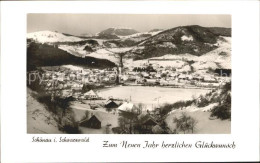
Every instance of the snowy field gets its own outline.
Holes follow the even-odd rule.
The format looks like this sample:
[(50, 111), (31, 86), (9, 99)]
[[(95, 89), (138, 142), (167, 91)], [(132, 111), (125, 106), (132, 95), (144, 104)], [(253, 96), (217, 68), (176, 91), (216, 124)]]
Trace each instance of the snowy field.
[(142, 103), (146, 105), (148, 110), (150, 110), (159, 105), (161, 105), (165, 103), (174, 103), (181, 100), (189, 100), (193, 98), (191, 97), (197, 97), (202, 94), (206, 94), (209, 90), (197, 89), (192, 89), (172, 88), (156, 87), (134, 86), (120, 86), (118, 87), (110, 88), (102, 90), (101, 90), (97, 93), (102, 97), (107, 99), (108, 97), (113, 96), (113, 98), (116, 98), (126, 100), (131, 100), (134, 104)]
[[(229, 120), (223, 120), (217, 119), (211, 120), (209, 119), (211, 112), (204, 111), (200, 110), (195, 111), (183, 110), (177, 110), (171, 114), (166, 118), (166, 122), (171, 130), (174, 130), (175, 126), (176, 127), (174, 123), (173, 124), (173, 119), (176, 115), (176, 117), (180, 116), (182, 112), (185, 112), (190, 116), (196, 119), (198, 122), (195, 129), (194, 134), (230, 134), (231, 132), (231, 121)], [(191, 132), (186, 133), (189, 134), (191, 134)], [(184, 133), (179, 133), (182, 134)]]

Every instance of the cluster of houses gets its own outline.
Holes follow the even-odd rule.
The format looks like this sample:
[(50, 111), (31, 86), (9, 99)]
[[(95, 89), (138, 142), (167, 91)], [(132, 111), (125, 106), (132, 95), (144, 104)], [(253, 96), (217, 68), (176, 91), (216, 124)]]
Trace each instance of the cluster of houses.
[[(138, 116), (136, 116), (135, 120), (131, 121), (126, 121), (124, 125), (125, 126), (121, 126), (113, 127), (112, 129), (113, 133), (122, 134), (128, 134), (129, 132), (129, 128), (132, 128), (132, 131), (135, 133), (148, 134), (157, 133), (161, 134), (169, 132), (161, 127), (161, 123), (158, 121), (160, 114), (159, 116), (158, 108), (150, 112), (148, 111), (141, 111), (135, 104), (126, 101), (121, 104), (118, 104), (111, 99), (110, 99), (105, 103), (104, 107), (110, 110), (110, 112), (113, 112), (121, 116), (121, 113), (133, 113)], [(99, 129), (103, 126), (106, 125), (110, 125), (111, 127), (111, 124), (104, 124), (102, 116), (100, 116), (97, 114), (92, 114), (90, 117), (83, 120), (79, 122), (80, 126), (86, 127), (88, 128)]]
[(96, 87), (107, 85), (114, 84), (117, 74), (117, 69), (115, 68), (109, 68), (101, 70), (99, 69), (87, 69), (73, 70), (66, 68), (55, 68), (57, 69), (52, 68), (48, 69), (46, 68), (42, 74), (42, 78), (40, 83), (43, 87), (45, 91), (51, 93), (54, 91), (60, 92), (57, 94), (65, 97), (72, 96), (76, 99), (100, 99), (100, 98), (97, 93), (93, 90), (89, 90), (86, 92), (84, 92), (83, 87), (85, 85), (93, 85)]
[(170, 66), (158, 66), (158, 64), (153, 64), (149, 63), (138, 67), (125, 67), (119, 72), (117, 67), (112, 68), (100, 69), (82, 69), (74, 70), (67, 68), (55, 68), (45, 69), (43, 75), (42, 79), (41, 84), (47, 92), (53, 92), (53, 90), (58, 90), (61, 95), (66, 97), (68, 96), (72, 96), (76, 99), (100, 99), (97, 93), (92, 90), (88, 90), (88, 92), (84, 92), (83, 87), (85, 85), (95, 85), (95, 87), (102, 87), (111, 86), (111, 84), (115, 84), (117, 79), (119, 84), (129, 85), (158, 86), (168, 86), (185, 88), (190, 87), (196, 87), (213, 88), (218, 87), (231, 80), (231, 70), (225, 70), (223, 71), (228, 73), (228, 76), (224, 76), (218, 75), (222, 70), (214, 70), (218, 73), (211, 73), (203, 72), (205, 73), (191, 72), (181, 72)]
[[(221, 70), (214, 70), (218, 73), (198, 72), (181, 72), (170, 66), (158, 66), (158, 64), (153, 64), (149, 63), (138, 67), (124, 67), (122, 71), (119, 72), (117, 67), (112, 68), (100, 69), (78, 69), (80, 70), (63, 69), (57, 68), (59, 69), (44, 70), (43, 76), (42, 85), (44, 85), (45, 90), (48, 91), (55, 89), (66, 90), (70, 90), (71, 93), (80, 92), (82, 89), (84, 84), (92, 84), (97, 86), (102, 85), (106, 86), (108, 85), (115, 84), (117, 79), (119, 83), (129, 85), (156, 85), (161, 86), (190, 87), (218, 87), (224, 83), (230, 81), (231, 77), (231, 69), (230, 72), (226, 70), (224, 72), (228, 72), (228, 76), (224, 76), (218, 75)], [(54, 86), (53, 82), (59, 83), (53, 89), (53, 85)], [(81, 96), (79, 93), (77, 96)]]
[(51, 80), (56, 80), (62, 82), (66, 82), (68, 86), (72, 86), (77, 85), (88, 83), (99, 83), (109, 81), (114, 81), (116, 77), (117, 72), (117, 68), (116, 67), (114, 68), (109, 68), (101, 70), (99, 69), (83, 69), (83, 68), (79, 70), (61, 69), (59, 69), (45, 70), (43, 79), (46, 80), (50, 81)]
[[(130, 84), (133, 83), (140, 85), (155, 85), (166, 86), (187, 87), (191, 86), (196, 87), (218, 87), (226, 82), (229, 82), (231, 79), (231, 70), (228, 71), (229, 72), (228, 75), (221, 75), (219, 72), (223, 70), (219, 69), (214, 70), (218, 73), (207, 72), (207, 70), (203, 70), (194, 72), (188, 71), (177, 71), (176, 68), (169, 66), (158, 66), (158, 64), (153, 64), (149, 63), (151, 64), (145, 64), (139, 67), (133, 67), (130, 69), (128, 68), (120, 77), (121, 82)], [(227, 72), (227, 70), (224, 69), (223, 71)]]
[[(118, 67), (103, 69), (86, 69), (72, 70), (67, 68), (65, 69), (57, 68), (59, 69), (46, 69), (43, 71), (43, 75), (41, 83), (46, 92), (53, 93), (54, 91), (59, 95), (63, 97), (72, 97), (77, 100), (103, 100), (94, 89), (98, 87), (111, 86), (111, 84), (115, 84), (118, 78), (119, 83), (127, 85), (151, 85), (181, 87), (193, 86), (196, 87), (218, 87), (231, 80), (231, 70), (223, 70), (230, 74), (227, 76), (216, 75), (212, 73), (182, 72), (178, 71), (169, 65), (165, 67), (152, 64), (147, 64), (139, 67), (126, 67), (118, 71)], [(113, 114), (118, 115), (123, 112), (133, 112), (139, 115), (138, 119), (139, 129), (137, 132), (148, 133), (162, 133), (166, 132), (165, 129), (162, 129), (161, 125), (157, 120), (159, 115), (156, 111), (143, 113), (137, 106), (130, 102), (124, 102), (119, 104), (112, 99), (109, 99), (104, 105), (107, 111)], [(91, 117), (80, 122), (80, 125), (91, 128), (100, 129), (102, 125), (102, 119), (97, 115), (92, 115)], [(127, 133), (127, 131), (117, 127), (113, 127), (113, 133)], [(93, 89), (83, 89), (87, 85), (94, 85)], [(215, 71), (219, 73), (223, 71), (219, 69)], [(129, 127), (133, 124), (125, 124)]]

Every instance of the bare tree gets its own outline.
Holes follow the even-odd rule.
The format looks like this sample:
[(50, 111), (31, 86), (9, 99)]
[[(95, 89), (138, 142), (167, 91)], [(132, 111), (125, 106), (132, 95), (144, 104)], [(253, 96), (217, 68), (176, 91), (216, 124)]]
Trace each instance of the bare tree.
[(191, 117), (190, 117), (189, 121), (189, 125), (192, 132), (193, 133), (196, 128), (196, 126), (198, 122), (197, 120)]
[(143, 103), (139, 103), (137, 107), (138, 107), (138, 111), (137, 109), (138, 113), (138, 114), (142, 114), (143, 110), (145, 109), (145, 105)]
[(191, 130), (193, 134), (195, 127), (196, 129), (196, 126), (198, 122), (198, 121), (190, 116), (186, 115), (188, 114), (183, 112), (181, 116), (179, 117), (181, 118), (174, 117), (173, 122), (174, 123), (176, 123), (176, 130), (178, 130), (182, 131), (185, 135), (186, 131), (187, 131)]
[(133, 124), (137, 119), (138, 114), (134, 112), (129, 112), (123, 111), (120, 113), (119, 122), (120, 127), (122, 126), (120, 125), (124, 125), (122, 127), (124, 127), (124, 129), (128, 130), (128, 131), (131, 135), (133, 132)]
[(106, 127), (106, 134), (110, 134), (110, 128), (111, 124), (107, 124)]
[(127, 125), (129, 123), (127, 119), (123, 117), (119, 117), (118, 119), (118, 123), (119, 127), (123, 130), (128, 130)]

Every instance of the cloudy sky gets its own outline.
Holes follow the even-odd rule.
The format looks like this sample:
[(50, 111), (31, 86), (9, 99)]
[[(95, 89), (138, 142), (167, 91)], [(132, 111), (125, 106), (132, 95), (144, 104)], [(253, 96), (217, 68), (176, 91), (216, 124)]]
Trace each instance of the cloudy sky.
[(140, 32), (148, 31), (154, 29), (167, 29), (179, 26), (190, 25), (198, 25), (206, 27), (227, 27), (231, 28), (231, 15), (167, 15), (163, 15), (141, 14), (143, 15), (135, 14), (73, 14), (27, 14), (27, 33), (45, 30), (58, 31), (60, 32), (78, 35), (85, 34), (94, 34), (110, 27), (129, 27), (134, 29)]

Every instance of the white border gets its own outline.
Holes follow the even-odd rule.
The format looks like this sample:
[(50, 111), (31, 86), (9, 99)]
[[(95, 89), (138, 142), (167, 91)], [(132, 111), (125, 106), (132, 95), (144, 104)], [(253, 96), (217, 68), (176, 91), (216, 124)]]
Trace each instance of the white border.
[[(1, 61), (1, 105), (2, 161), (5, 162), (55, 162), (104, 161), (108, 162), (121, 161), (148, 161), (152, 162), (157, 161), (253, 161), (259, 160), (259, 59), (259, 2), (237, 2), (197, 1), (193, 2), (187, 1), (179, 1), (175, 2), (169, 1), (157, 2), (153, 1), (129, 2), (113, 1), (95, 2), (91, 1), (85, 2), (39, 2), (1, 2), (1, 39), (2, 47), (1, 52), (2, 56)], [(126, 13), (149, 14), (232, 14), (232, 126), (232, 134), (222, 135), (113, 135), (89, 135), (90, 143), (72, 143), (68, 144), (64, 143), (31, 143), (32, 135), (26, 134), (26, 85), (25, 81), (26, 55), (26, 13)], [(183, 141), (189, 143), (193, 143), (199, 140), (210, 142), (222, 143), (235, 141), (237, 146), (235, 149), (153, 149), (146, 150), (140, 149), (102, 148), (102, 141), (108, 139), (112, 142), (117, 142), (120, 140), (127, 140), (138, 143), (147, 140), (155, 140), (159, 142), (164, 140), (168, 142)], [(53, 137), (58, 135), (39, 135), (43, 137)], [(70, 135), (66, 137), (75, 137), (75, 135)], [(76, 135), (82, 137), (88, 135)]]

